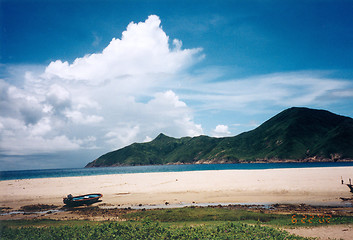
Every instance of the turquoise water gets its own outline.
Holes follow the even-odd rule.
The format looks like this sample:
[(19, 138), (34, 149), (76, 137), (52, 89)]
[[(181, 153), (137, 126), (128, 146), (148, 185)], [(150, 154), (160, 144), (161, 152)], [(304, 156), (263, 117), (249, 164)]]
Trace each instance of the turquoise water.
[(30, 170), (8, 171), (0, 171), (0, 181), (4, 180), (27, 179), (38, 178), (61, 177), (84, 176), (118, 174), (140, 173), (159, 172), (172, 172), (195, 171), (218, 170), (229, 170), (233, 169), (244, 170), (267, 169), (294, 168), (332, 167), (338, 167), (353, 166), (353, 162), (321, 162), (319, 163), (272, 163), (228, 164), (208, 164), (186, 165), (163, 165), (141, 166), (108, 167), (102, 168), (81, 168), (59, 169)]

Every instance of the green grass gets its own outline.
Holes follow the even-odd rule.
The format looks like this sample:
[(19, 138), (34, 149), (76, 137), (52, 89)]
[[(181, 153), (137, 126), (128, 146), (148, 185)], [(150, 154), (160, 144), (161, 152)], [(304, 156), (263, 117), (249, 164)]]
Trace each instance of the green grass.
[(232, 209), (221, 208), (217, 208), (195, 207), (197, 208), (189, 207), (184, 208), (166, 209), (161, 209), (142, 211), (135, 212), (127, 214), (124, 217), (131, 220), (139, 220), (144, 218), (148, 218), (156, 221), (167, 222), (178, 222), (209, 221), (238, 221), (251, 220), (256, 221), (267, 222), (271, 220), (276, 217), (276, 215), (268, 214), (263, 214), (244, 210)]
[(1, 228), (1, 239), (7, 240), (8, 239), (14, 240), (19, 239), (23, 240), (28, 239), (116, 239), (255, 239), (309, 239), (292, 235), (287, 232), (273, 228), (259, 225), (250, 225), (239, 223), (230, 222), (224, 224), (212, 225), (182, 226), (184, 227), (172, 226), (166, 227), (157, 222), (149, 220), (145, 220), (140, 222), (110, 222), (93, 225), (75, 226), (41, 227), (43, 228), (33, 227), (11, 228), (5, 226)]
[(179, 222), (194, 223), (218, 221), (219, 222), (233, 221), (253, 224), (257, 223), (280, 226), (310, 226), (327, 225), (349, 223), (353, 223), (353, 216), (332, 216), (327, 214), (323, 215), (311, 215), (277, 214), (272, 214), (235, 209), (223, 208), (216, 208), (204, 207), (200, 208), (186, 207), (185, 208), (167, 209), (161, 209), (142, 211), (135, 212), (126, 214), (124, 217), (130, 220), (140, 220), (148, 218), (154, 221), (167, 222)]
[(0, 239), (102, 239), (308, 239), (293, 236), (286, 232), (276, 229), (277, 227), (315, 226), (353, 223), (353, 216), (308, 215), (286, 214), (273, 214), (228, 208), (194, 207), (184, 207), (186, 208), (162, 209), (140, 211), (128, 213), (123, 216), (127, 221), (121, 222), (107, 221), (103, 222), (83, 220), (68, 220), (64, 221), (52, 220), (16, 220), (0, 221)]

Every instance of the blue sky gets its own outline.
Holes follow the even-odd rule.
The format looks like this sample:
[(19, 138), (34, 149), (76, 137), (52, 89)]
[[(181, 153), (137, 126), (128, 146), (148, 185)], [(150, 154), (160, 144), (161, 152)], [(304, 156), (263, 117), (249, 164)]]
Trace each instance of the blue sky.
[(108, 151), (136, 142), (150, 141), (161, 132), (174, 137), (205, 135), (216, 136), (232, 136), (253, 129), (272, 116), (289, 107), (296, 106), (324, 109), (353, 118), (353, 1), (172, 1), (68, 1), (1, 0), (0, 5), (0, 93), (0, 164), (5, 169), (23, 169), (81, 167)]

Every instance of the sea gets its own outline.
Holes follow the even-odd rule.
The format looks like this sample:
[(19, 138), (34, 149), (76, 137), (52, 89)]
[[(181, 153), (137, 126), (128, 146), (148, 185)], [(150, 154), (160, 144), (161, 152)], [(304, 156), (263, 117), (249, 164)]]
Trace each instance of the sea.
[(300, 168), (334, 167), (346, 167), (353, 166), (353, 162), (321, 162), (309, 163), (258, 163), (226, 164), (201, 164), (179, 165), (160, 165), (138, 166), (105, 167), (97, 168), (75, 168), (53, 169), (26, 170), (6, 171), (0, 171), (0, 181), (9, 180), (29, 179), (38, 178), (49, 178), (66, 177), (89, 176), (99, 175), (120, 174), (142, 173), (163, 172), (177, 172), (196, 171), (219, 170), (244, 170), (277, 169)]

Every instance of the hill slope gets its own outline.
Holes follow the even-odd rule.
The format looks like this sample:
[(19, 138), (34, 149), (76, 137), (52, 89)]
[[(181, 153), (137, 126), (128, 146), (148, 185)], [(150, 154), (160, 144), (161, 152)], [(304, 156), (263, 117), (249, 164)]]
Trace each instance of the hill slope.
[(219, 138), (214, 138), (206, 136), (190, 137), (186, 137), (178, 139), (161, 134), (151, 142), (145, 143), (136, 143), (118, 150), (107, 153), (87, 165), (86, 167), (95, 167), (129, 165), (145, 165), (162, 164), (185, 163), (218, 163), (233, 162), (233, 163), (265, 160), (274, 160), (278, 161), (293, 160), (308, 160), (313, 161), (328, 160), (353, 159), (353, 119), (348, 117), (340, 116), (324, 110), (319, 110), (293, 107), (282, 112), (273, 117), (255, 129), (233, 137)]

